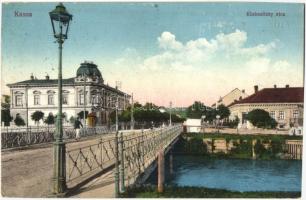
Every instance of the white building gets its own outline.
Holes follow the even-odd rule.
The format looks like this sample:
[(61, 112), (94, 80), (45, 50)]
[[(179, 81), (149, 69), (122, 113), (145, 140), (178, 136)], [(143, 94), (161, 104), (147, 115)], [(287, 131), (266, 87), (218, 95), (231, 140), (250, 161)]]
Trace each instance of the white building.
[[(66, 117), (64, 121), (68, 122), (71, 117), (77, 117), (78, 113), (85, 110), (96, 115), (97, 119), (97, 124), (109, 123), (109, 115), (114, 109), (117, 98), (118, 97), (119, 110), (124, 110), (129, 104), (130, 95), (127, 94), (117, 89), (104, 84), (103, 78), (97, 66), (91, 62), (83, 62), (76, 72), (76, 77), (65, 79), (63, 79), (63, 90), (62, 94), (63, 104), (62, 103), (63, 111)], [(46, 118), (49, 113), (56, 115), (58, 108), (58, 79), (50, 79), (48, 75), (43, 79), (36, 79), (32, 74), (30, 78), (31, 79), (15, 83), (9, 84), (11, 99), (11, 114), (14, 119), (18, 113), (26, 121), (28, 120), (28, 125), (32, 125), (36, 124), (31, 119), (31, 115), (36, 111), (42, 111), (45, 115)], [(85, 99), (84, 96), (84, 87), (85, 89)]]
[(303, 116), (304, 94), (304, 87), (290, 87), (287, 84), (285, 88), (278, 88), (275, 84), (274, 88), (263, 88), (262, 90), (258, 90), (258, 86), (254, 86), (254, 93), (246, 98), (235, 102), (228, 106), (231, 112), (230, 119), (235, 119), (236, 115), (240, 120), (238, 127), (245, 128), (253, 128), (252, 124), (246, 119), (247, 113), (255, 109), (262, 109), (270, 113), (270, 116), (275, 119), (278, 124), (278, 128), (283, 129), (288, 129), (292, 127), (298, 128), (303, 126)]
[(219, 100), (210, 107), (215, 108), (216, 108), (220, 105), (222, 104), (226, 106), (227, 106), (233, 103), (234, 101), (243, 99), (247, 97), (248, 96), (245, 92), (245, 90), (241, 90), (237, 88), (236, 88), (224, 96), (219, 98)]
[(186, 132), (189, 133), (198, 133), (200, 132), (202, 127), (201, 124), (201, 119), (187, 119), (184, 123), (183, 125)]

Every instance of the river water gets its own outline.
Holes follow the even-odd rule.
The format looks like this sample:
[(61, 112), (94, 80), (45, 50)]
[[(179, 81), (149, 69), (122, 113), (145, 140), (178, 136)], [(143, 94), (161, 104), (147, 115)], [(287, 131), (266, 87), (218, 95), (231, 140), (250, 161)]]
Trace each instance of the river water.
[[(167, 158), (165, 164), (166, 177), (165, 183), (169, 185), (188, 186), (197, 186), (210, 188), (225, 189), (235, 191), (301, 191), (302, 162), (295, 160), (258, 160), (236, 159), (207, 159), (202, 156), (186, 156), (177, 155), (173, 156), (174, 164), (172, 177), (169, 172), (169, 161)], [(147, 183), (156, 184), (157, 182), (157, 170), (150, 177)]]

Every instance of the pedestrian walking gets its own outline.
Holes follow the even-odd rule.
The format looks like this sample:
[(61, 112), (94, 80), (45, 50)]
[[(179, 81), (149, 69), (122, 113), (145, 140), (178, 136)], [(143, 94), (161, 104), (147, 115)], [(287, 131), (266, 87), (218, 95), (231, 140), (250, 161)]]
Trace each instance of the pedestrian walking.
[(75, 121), (74, 126), (74, 128), (76, 132), (76, 140), (79, 140), (80, 138), (80, 128), (82, 127), (83, 129), (83, 126), (78, 117)]

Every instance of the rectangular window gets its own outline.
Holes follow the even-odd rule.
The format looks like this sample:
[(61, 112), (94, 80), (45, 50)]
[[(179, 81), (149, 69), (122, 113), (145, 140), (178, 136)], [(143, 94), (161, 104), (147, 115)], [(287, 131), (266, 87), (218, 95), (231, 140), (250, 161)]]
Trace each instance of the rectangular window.
[(22, 101), (22, 96), (21, 95), (17, 95), (15, 101), (16, 106), (22, 106), (23, 102)]
[(54, 95), (48, 95), (48, 105), (54, 105)]
[(275, 111), (271, 111), (270, 113), (270, 117), (274, 119), (275, 119)]
[(84, 96), (85, 95), (81, 94), (79, 96), (79, 101), (80, 105), (84, 105)]
[(68, 95), (63, 95), (63, 102), (61, 102), (65, 105), (69, 104), (68, 103)]
[(34, 105), (39, 105), (40, 103), (39, 104), (40, 100), (40, 96), (38, 95), (34, 95)]
[(294, 119), (299, 118), (299, 111), (298, 110), (294, 110), (293, 113), (293, 118), (296, 118)]
[(285, 119), (285, 116), (284, 111), (279, 111), (279, 119), (281, 120)]

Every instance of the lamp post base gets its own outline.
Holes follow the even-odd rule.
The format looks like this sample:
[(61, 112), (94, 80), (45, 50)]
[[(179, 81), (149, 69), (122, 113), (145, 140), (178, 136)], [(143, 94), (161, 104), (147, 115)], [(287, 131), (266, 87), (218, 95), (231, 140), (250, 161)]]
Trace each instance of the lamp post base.
[(53, 189), (52, 194), (59, 197), (66, 194), (67, 189), (66, 182), (66, 157), (65, 152), (66, 154), (65, 147), (65, 142), (60, 141), (56, 141), (53, 143), (54, 151), (54, 158), (53, 163), (54, 167), (53, 176), (52, 183), (53, 181)]

